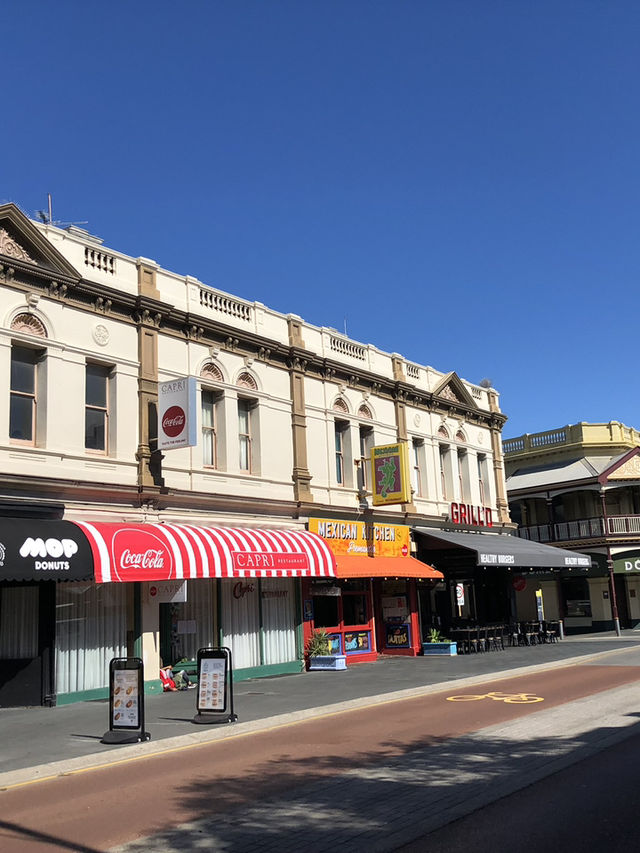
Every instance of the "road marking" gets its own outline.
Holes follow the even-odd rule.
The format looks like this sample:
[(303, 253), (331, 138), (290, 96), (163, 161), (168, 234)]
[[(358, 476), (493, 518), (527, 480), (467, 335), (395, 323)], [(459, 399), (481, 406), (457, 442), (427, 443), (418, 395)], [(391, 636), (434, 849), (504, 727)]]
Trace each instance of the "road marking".
[(543, 697), (539, 697), (533, 694), (523, 692), (519, 693), (503, 693), (494, 691), (483, 694), (465, 694), (446, 697), (447, 701), (463, 702), (470, 701), (478, 701), (484, 699), (490, 699), (496, 701), (501, 701), (507, 704), (531, 704), (545, 701)]

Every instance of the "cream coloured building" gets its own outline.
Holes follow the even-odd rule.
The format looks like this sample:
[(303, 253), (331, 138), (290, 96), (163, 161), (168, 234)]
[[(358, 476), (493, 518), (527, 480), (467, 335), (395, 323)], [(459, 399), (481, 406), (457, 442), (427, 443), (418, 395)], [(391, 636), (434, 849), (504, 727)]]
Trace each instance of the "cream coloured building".
[[(185, 568), (186, 601), (160, 601), (148, 582), (96, 582), (98, 542), (87, 533), (93, 525), (112, 525), (108, 531), (155, 525), (242, 530), (257, 528), (295, 537), (306, 533), (310, 518), (359, 519), (417, 529), (510, 529), (500, 439), (504, 419), (496, 391), (348, 338), (340, 333), (232, 296), (196, 279), (164, 270), (151, 259), (127, 257), (78, 227), (63, 229), (29, 220), (14, 204), (0, 206), (0, 380), (8, 405), (0, 408), (0, 544), (6, 551), (14, 534), (53, 545), (28, 571), (7, 556), (0, 563), (0, 672), (10, 673), (0, 685), (0, 702), (56, 703), (104, 694), (110, 658), (137, 654), (144, 660), (148, 689), (156, 689), (159, 658), (192, 659), (200, 646), (230, 646), (239, 676), (299, 671), (303, 656), (302, 600), (297, 573), (246, 580), (245, 575), (194, 576)], [(186, 376), (197, 381), (196, 446), (157, 451), (158, 388)], [(399, 441), (408, 446), (413, 493), (407, 503), (376, 509), (371, 506), (370, 448)], [(452, 590), (431, 583), (419, 604), (423, 616), (433, 611), (437, 589), (451, 602)], [(69, 522), (91, 539), (66, 559), (59, 559), (74, 541)], [(428, 561), (429, 551), (416, 532), (410, 549)], [(192, 542), (185, 553), (199, 553)]]

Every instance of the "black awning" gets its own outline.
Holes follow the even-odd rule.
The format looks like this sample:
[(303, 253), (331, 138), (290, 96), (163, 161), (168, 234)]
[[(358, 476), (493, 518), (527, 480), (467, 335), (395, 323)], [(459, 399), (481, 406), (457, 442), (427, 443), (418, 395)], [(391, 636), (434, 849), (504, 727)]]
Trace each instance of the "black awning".
[(534, 542), (510, 535), (484, 533), (463, 533), (444, 531), (437, 529), (417, 527), (413, 531), (424, 539), (426, 544), (439, 549), (463, 549), (476, 555), (476, 566), (498, 566), (526, 568), (591, 568), (591, 558), (587, 555)]
[(80, 528), (72, 522), (53, 520), (0, 517), (0, 581), (77, 580), (94, 580), (94, 562), (89, 542)]

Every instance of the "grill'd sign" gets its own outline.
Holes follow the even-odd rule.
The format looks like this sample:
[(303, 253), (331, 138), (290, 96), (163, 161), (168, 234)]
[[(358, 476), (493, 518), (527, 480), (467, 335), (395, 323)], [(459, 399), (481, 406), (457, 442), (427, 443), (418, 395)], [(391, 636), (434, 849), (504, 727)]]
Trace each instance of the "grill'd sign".
[(158, 449), (163, 450), (174, 449), (182, 447), (193, 446), (197, 445), (196, 382), (196, 377), (184, 377), (175, 380), (159, 383), (158, 394)]

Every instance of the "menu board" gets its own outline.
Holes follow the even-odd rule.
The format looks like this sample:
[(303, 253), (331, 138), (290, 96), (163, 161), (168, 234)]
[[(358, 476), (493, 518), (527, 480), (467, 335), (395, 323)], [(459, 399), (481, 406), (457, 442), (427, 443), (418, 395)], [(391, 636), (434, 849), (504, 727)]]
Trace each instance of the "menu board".
[(112, 728), (136, 728), (140, 727), (139, 684), (139, 669), (114, 669), (112, 673), (113, 679)]
[(203, 657), (199, 661), (200, 665), (198, 686), (199, 696), (198, 706), (199, 710), (212, 711), (224, 711), (226, 707), (226, 659), (222, 657)]

